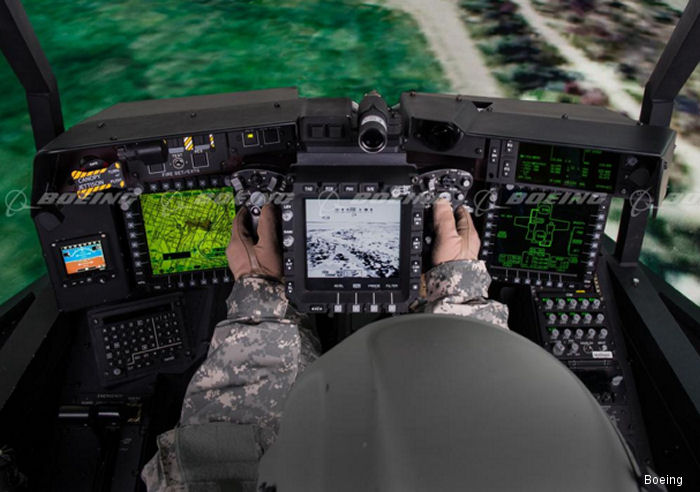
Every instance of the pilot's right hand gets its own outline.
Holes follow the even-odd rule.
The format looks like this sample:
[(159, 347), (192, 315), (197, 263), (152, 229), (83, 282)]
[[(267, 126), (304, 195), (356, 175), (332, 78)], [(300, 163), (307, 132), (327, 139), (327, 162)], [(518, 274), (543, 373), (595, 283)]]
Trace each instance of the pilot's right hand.
[(254, 241), (248, 209), (244, 208), (237, 213), (233, 222), (231, 239), (226, 251), (229, 266), (236, 280), (246, 276), (259, 276), (281, 281), (282, 277), (282, 263), (277, 231), (277, 221), (274, 206), (268, 203), (262, 209), (257, 228), (258, 240)]
[(451, 205), (446, 199), (439, 199), (433, 205), (433, 212), (435, 235), (432, 256), (433, 267), (449, 261), (464, 260), (477, 260), (480, 247), (480, 240), (471, 217), (465, 206), (460, 206), (454, 214)]

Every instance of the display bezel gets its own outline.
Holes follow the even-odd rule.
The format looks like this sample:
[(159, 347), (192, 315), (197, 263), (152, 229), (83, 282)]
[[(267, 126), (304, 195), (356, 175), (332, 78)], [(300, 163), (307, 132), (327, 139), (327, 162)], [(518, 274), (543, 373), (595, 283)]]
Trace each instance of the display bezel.
[[(58, 241), (52, 244), (56, 258), (57, 258), (58, 272), (64, 282), (77, 283), (82, 283), (98, 275), (104, 275), (111, 276), (114, 270), (114, 266), (113, 257), (109, 248), (109, 243), (107, 235), (103, 233), (93, 234), (94, 235), (76, 237)], [(94, 269), (72, 273), (68, 273), (63, 256), (63, 249), (74, 245), (93, 242), (99, 242), (102, 250), (102, 254), (105, 264), (105, 268), (99, 269)]]
[[(291, 200), (280, 205), (281, 213), (284, 281), (287, 298), (300, 312), (319, 313), (351, 313), (406, 312), (419, 293), (420, 283), (424, 203), (415, 199), (413, 189), (414, 165), (368, 165), (359, 170), (348, 165), (327, 166), (307, 165), (299, 168), (294, 176), (293, 193)], [(347, 279), (316, 279), (306, 277), (306, 219), (305, 206), (306, 200), (319, 198), (362, 199), (396, 199), (401, 201), (400, 214), (400, 244), (399, 276), (395, 279), (353, 278)]]
[[(141, 205), (141, 201), (137, 199), (132, 202), (130, 207), (124, 211), (124, 217), (126, 230), (132, 257), (133, 274), (137, 287), (148, 291), (153, 290), (157, 291), (198, 287), (222, 283), (229, 283), (233, 280), (228, 265), (224, 267), (159, 274), (154, 274), (152, 269)], [(235, 208), (235, 191), (222, 176), (216, 175), (205, 177), (200, 177), (195, 184), (188, 185), (184, 182), (166, 182), (149, 184), (147, 195), (178, 191), (205, 191), (213, 189), (230, 188), (233, 195)]]

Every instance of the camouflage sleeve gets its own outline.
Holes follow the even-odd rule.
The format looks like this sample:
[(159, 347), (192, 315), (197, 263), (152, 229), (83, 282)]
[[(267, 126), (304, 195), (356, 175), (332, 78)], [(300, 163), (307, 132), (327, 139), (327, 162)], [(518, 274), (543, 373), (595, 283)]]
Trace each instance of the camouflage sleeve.
[[(244, 277), (235, 283), (227, 302), (227, 318), (216, 325), (207, 357), (192, 378), (187, 389), (181, 413), (180, 426), (205, 424), (211, 422), (226, 422), (253, 426), (261, 452), (267, 449), (275, 440), (284, 400), (296, 378), (319, 354), (318, 341), (305, 324), (306, 319), (289, 306), (281, 283), (258, 277)], [(172, 459), (173, 451), (167, 433), (158, 438), (159, 451), (146, 466), (142, 475), (150, 490), (158, 490), (164, 478), (178, 477), (177, 460)], [(178, 480), (170, 479), (169, 484), (177, 484)]]
[(426, 303), (423, 311), (430, 313), (453, 314), (463, 316), (471, 316), (507, 329), (508, 311), (506, 306), (496, 301), (488, 299), (488, 290), (491, 280), (483, 261), (459, 260), (440, 264), (428, 271), (425, 278), (426, 288)]

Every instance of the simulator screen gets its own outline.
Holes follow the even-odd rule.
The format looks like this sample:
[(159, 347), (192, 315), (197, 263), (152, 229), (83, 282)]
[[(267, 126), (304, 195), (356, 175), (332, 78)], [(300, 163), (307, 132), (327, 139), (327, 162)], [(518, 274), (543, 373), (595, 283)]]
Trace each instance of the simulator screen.
[(61, 247), (61, 255), (63, 259), (67, 274), (70, 275), (95, 270), (104, 270), (106, 267), (106, 261), (104, 255), (102, 243), (98, 240), (68, 245)]
[(591, 253), (595, 251), (593, 244), (598, 242), (601, 231), (598, 229), (601, 211), (598, 203), (550, 204), (543, 200), (528, 205), (524, 192), (503, 190), (499, 202), (500, 207), (495, 214), (491, 254), (491, 262), (493, 266), (509, 269), (533, 270), (571, 276), (583, 276)]
[(394, 278), (399, 276), (401, 224), (401, 202), (396, 200), (307, 199), (305, 203), (306, 225), (306, 245), (307, 277), (320, 279), (335, 278), (375, 278), (379, 279)]
[(227, 267), (226, 248), (230, 239), (232, 221), (235, 216), (234, 194), (230, 187), (193, 190), (146, 194), (140, 196), (140, 201), (153, 276)]

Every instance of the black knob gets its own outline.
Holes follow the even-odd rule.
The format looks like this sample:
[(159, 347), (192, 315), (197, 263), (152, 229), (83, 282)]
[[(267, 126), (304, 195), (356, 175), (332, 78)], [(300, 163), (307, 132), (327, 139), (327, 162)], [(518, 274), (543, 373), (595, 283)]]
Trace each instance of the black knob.
[(451, 175), (449, 174), (445, 174), (441, 179), (441, 183), (443, 187), (449, 188), (454, 186), (456, 182), (455, 178)]

